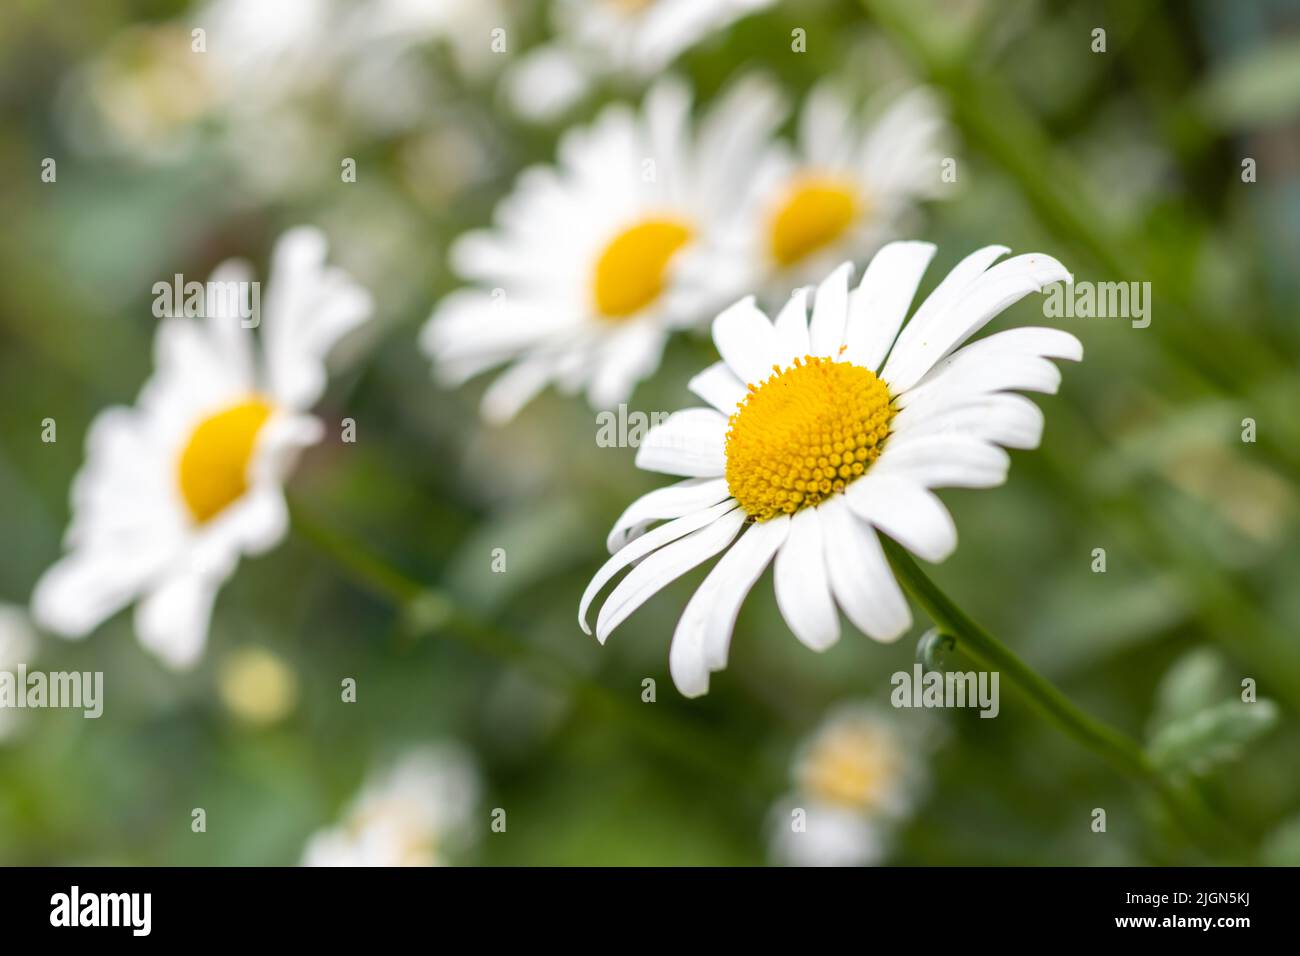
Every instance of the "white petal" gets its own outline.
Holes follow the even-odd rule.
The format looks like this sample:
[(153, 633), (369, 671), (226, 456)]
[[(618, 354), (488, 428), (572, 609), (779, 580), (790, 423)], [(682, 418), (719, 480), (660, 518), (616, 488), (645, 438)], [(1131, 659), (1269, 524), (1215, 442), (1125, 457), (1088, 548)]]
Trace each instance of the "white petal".
[(879, 369), (896, 337), (924, 273), (935, 253), (936, 245), (927, 242), (904, 241), (889, 243), (879, 250), (868, 265), (861, 282), (850, 296), (844, 358), (848, 361), (874, 371)]
[(725, 668), (732, 631), (743, 601), (787, 536), (790, 519), (783, 515), (764, 522), (754, 523), (727, 551), (696, 591), (682, 614), (674, 634), (669, 657), (670, 671), (677, 689), (686, 697), (697, 697), (707, 692), (710, 672)]
[(843, 343), (848, 304), (848, 280), (853, 268), (851, 262), (845, 262), (836, 268), (819, 286), (816, 292), (810, 326), (810, 338), (812, 354), (816, 356), (838, 358), (840, 347)]
[(817, 506), (822, 518), (829, 578), (836, 601), (857, 628), (877, 641), (892, 642), (901, 637), (911, 625), (911, 613), (873, 528), (854, 515), (841, 495), (834, 495)]
[(1040, 442), (1044, 424), (1044, 414), (1033, 402), (1018, 394), (1001, 392), (972, 394), (955, 389), (923, 394), (920, 399), (907, 404), (892, 421), (891, 427), (896, 435), (949, 434), (963, 434), (1010, 448), (1027, 449), (1036, 448)]
[(147, 557), (111, 547), (101, 547), (93, 550), (80, 549), (70, 552), (47, 570), (37, 582), (31, 602), (33, 618), (41, 628), (64, 637), (79, 638), (85, 636), (131, 601), (162, 568), (164, 555), (154, 554)]
[(1058, 281), (1072, 282), (1072, 277), (1057, 260), (1043, 254), (1029, 254), (1012, 258), (993, 267), (976, 279), (954, 303), (927, 323), (920, 335), (893, 350), (881, 375), (895, 393), (911, 388), (937, 362), (963, 343), (995, 316), (1025, 296)]
[(968, 255), (955, 266), (921, 304), (898, 336), (893, 348), (897, 350), (905, 350), (923, 337), (927, 328), (935, 318), (944, 314), (996, 260), (1011, 251), (1007, 246), (991, 245), (980, 249)]
[(642, 441), (636, 456), (636, 465), (645, 470), (690, 477), (716, 477), (725, 472), (725, 438), (728, 425), (727, 418), (714, 409), (697, 408), (675, 412), (665, 421), (651, 428)]
[(897, 404), (899, 408), (905, 408), (934, 392), (940, 392), (950, 395), (971, 395), (996, 391), (1016, 390), (1055, 394), (1061, 383), (1061, 372), (1050, 360), (1036, 356), (1007, 353), (988, 361), (966, 355), (963, 349), (935, 368), (916, 386), (898, 396)]
[(667, 337), (658, 323), (642, 321), (626, 325), (603, 342), (587, 389), (589, 402), (595, 409), (610, 409), (627, 400), (638, 382), (650, 375), (658, 368)]
[(648, 599), (672, 581), (722, 550), (731, 542), (747, 519), (743, 509), (735, 508), (710, 524), (656, 551), (639, 564), (620, 582), (603, 605), (597, 619), (597, 640), (604, 643), (612, 631)]
[(495, 425), (503, 425), (512, 420), (520, 410), (542, 391), (554, 376), (554, 366), (548, 357), (534, 354), (521, 358), (494, 379), (483, 395), (480, 405), (480, 412), (485, 422)]
[(777, 603), (787, 624), (798, 639), (812, 650), (823, 651), (836, 643), (840, 635), (839, 618), (833, 602), (826, 569), (823, 532), (816, 508), (803, 508), (792, 517), (788, 537), (779, 550), (775, 562), (774, 580)]
[(273, 249), (270, 287), (262, 313), (263, 352), (273, 395), (288, 408), (307, 408), (319, 398), (326, 384), (325, 359), (339, 339), (370, 318), (374, 308), (370, 294), (341, 269), (326, 265), (326, 239), (318, 229), (300, 226), (285, 233)]
[(950, 514), (937, 496), (922, 486), (897, 476), (881, 475), (870, 472), (849, 485), (844, 494), (850, 509), (859, 517), (875, 526), (918, 556), (930, 562), (941, 562), (951, 554), (957, 543), (957, 531)]
[(871, 473), (877, 475), (896, 475), (913, 481), (928, 488), (945, 487), (993, 487), (1005, 483), (1009, 462), (1008, 454), (998, 447), (967, 436), (925, 435), (909, 440), (907, 435), (894, 435), (888, 440), (880, 457), (872, 466)]
[(812, 347), (810, 338), (807, 307), (809, 290), (806, 286), (795, 290), (780, 311), (775, 321), (775, 327), (780, 355), (780, 363), (783, 367), (790, 366), (795, 358), (803, 358), (811, 354)]
[(688, 383), (688, 388), (696, 395), (724, 414), (729, 416), (734, 413), (747, 394), (747, 389), (724, 362), (719, 361), (694, 376)]
[(582, 595), (578, 615), (580, 625), (585, 633), (591, 633), (586, 621), (587, 612), (593, 600), (603, 586), (620, 571), (659, 548), (712, 523), (736, 508), (736, 503), (730, 498), (718, 504), (680, 517), (658, 527), (633, 540), (609, 558), (597, 572)]
[(717, 316), (712, 325), (712, 336), (721, 357), (744, 384), (759, 384), (771, 376), (773, 365), (779, 364), (781, 357), (774, 328), (769, 320), (754, 304), (754, 298), (750, 296), (733, 305)]
[(607, 537), (607, 549), (613, 554), (643, 533), (644, 529), (655, 521), (675, 519), (712, 506), (730, 496), (725, 478), (692, 478), (650, 492), (634, 501), (617, 519)]
[(200, 657), (206, 641), (212, 607), (219, 583), (189, 571), (182, 571), (171, 576), (136, 606), (135, 623), (138, 638), (145, 647), (154, 653), (173, 669), (184, 669), (193, 666)]

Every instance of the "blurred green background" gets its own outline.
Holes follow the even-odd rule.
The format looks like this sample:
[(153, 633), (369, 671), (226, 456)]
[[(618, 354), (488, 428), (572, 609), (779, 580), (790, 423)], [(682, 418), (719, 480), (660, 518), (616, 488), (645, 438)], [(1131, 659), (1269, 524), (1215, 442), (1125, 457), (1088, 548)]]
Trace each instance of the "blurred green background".
[[(5, 227), (0, 233), (0, 601), (21, 605), (58, 551), (87, 425), (101, 407), (131, 401), (150, 369), (152, 283), (178, 272), (198, 277), (232, 254), (252, 259), (262, 277), (275, 235), (300, 222), (326, 228), (334, 257), (376, 294), (377, 322), (351, 346), (319, 412), (333, 437), (307, 453), (289, 488), (303, 527), (269, 556), (245, 561), (218, 598), (205, 660), (192, 673), (172, 674), (140, 648), (123, 613), (82, 644), (42, 637), (35, 668), (105, 671), (105, 717), (44, 710), (0, 744), (0, 863), (294, 864), (311, 832), (335, 820), (377, 761), (411, 743), (454, 738), (472, 750), (483, 772), (483, 837), (456, 861), (492, 864), (762, 864), (765, 818), (787, 785), (793, 747), (838, 701), (888, 698), (890, 673), (911, 668), (917, 636), (883, 647), (851, 631), (825, 656), (808, 653), (785, 629), (766, 579), (742, 609), (729, 666), (700, 701), (681, 699), (666, 674), (671, 630), (702, 569), (660, 593), (601, 649), (576, 627), (576, 601), (604, 555), (604, 533), (628, 501), (663, 482), (634, 468), (631, 449), (597, 447), (595, 414), (579, 400), (546, 393), (507, 427), (489, 430), (476, 418), (482, 380), (454, 393), (435, 388), (414, 337), (438, 297), (456, 287), (444, 251), (459, 232), (485, 223), (521, 168), (550, 159), (559, 132), (639, 88), (613, 79), (555, 128), (525, 124), (503, 107), (493, 69), (470, 69), (437, 37), (403, 50), (416, 96), (403, 116), (381, 120), (328, 72), (294, 88), (278, 111), (235, 122), (205, 114), (172, 74), (152, 75), (148, 37), (195, 18), (185, 3), (7, 1), (0, 23), (0, 159)], [(994, 242), (1056, 255), (1082, 280), (1152, 282), (1152, 325), (1141, 330), (1120, 319), (1054, 319), (1085, 342), (1086, 361), (1065, 368), (1061, 395), (1039, 398), (1048, 421), (1042, 450), (1014, 453), (1009, 484), (989, 493), (943, 492), (961, 531), (961, 548), (932, 575), (965, 609), (1090, 712), (1145, 740), (1168, 709), (1187, 714), (1234, 697), (1246, 676), (1282, 709), (1275, 728), (1198, 766), (1191, 784), (1272, 862), (1300, 862), (1300, 730), (1294, 718), (1300, 702), (1300, 375), (1300, 10), (1293, 2), (828, 1), (779, 4), (703, 41), (677, 61), (703, 103), (742, 67), (763, 67), (798, 97), (827, 75), (864, 94), (900, 78), (933, 84), (954, 119), (961, 191), (927, 207), (917, 236), (940, 245), (922, 292), (971, 249)], [(940, 715), (950, 731), (930, 759), (933, 785), (888, 859), (903, 864), (1113, 864), (1206, 862), (1131, 783), (1032, 715), (1005, 682), (999, 720), (964, 711)], [(693, 403), (684, 383), (713, 353), (706, 337), (674, 340), (659, 374), (637, 390), (630, 407), (667, 411)], [(442, 596), (397, 608), (333, 552), (359, 546)], [(288, 674), (267, 714), (237, 696), (253, 650), (270, 652)], [(89, 133), (87, 96), (147, 119), (123, 143), (105, 145)], [(546, 4), (506, 4), (516, 50), (546, 39)], [(999, 326), (1044, 322), (1034, 296), (998, 319)], [(1214, 662), (1212, 680), (1178, 680), (1189, 653)], [(336, 443), (340, 418), (357, 420), (357, 444)], [(339, 182), (339, 156), (357, 159), (358, 182)], [(508, 832), (487, 832), (490, 808), (508, 810)], [(1108, 833), (1091, 832), (1092, 808), (1107, 808)], [(808, 31), (809, 53), (789, 51), (794, 28)], [(193, 807), (207, 810), (208, 833), (191, 833)], [(338, 699), (344, 677), (358, 683), (356, 704)], [(40, 180), (43, 158), (57, 159), (57, 183)], [(39, 440), (44, 418), (57, 420), (58, 442)], [(508, 572), (491, 573), (492, 549), (506, 551)], [(1093, 548), (1107, 550), (1107, 573), (1092, 573)], [(645, 677), (657, 680), (657, 702), (641, 702)], [(1245, 417), (1256, 419), (1258, 441), (1241, 441)], [(1096, 27), (1107, 30), (1107, 52), (1091, 52)], [(1242, 182), (1244, 158), (1256, 160), (1256, 182)], [(255, 150), (254, 128), (278, 146)]]

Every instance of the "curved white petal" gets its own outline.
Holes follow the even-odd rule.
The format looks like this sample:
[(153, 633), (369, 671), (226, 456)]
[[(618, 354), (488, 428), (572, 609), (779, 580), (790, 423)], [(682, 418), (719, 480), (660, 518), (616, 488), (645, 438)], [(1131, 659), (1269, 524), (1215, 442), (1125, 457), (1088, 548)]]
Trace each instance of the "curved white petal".
[(1058, 281), (1072, 282), (1071, 274), (1053, 257), (1035, 253), (1015, 257), (992, 267), (977, 279), (947, 308), (928, 322), (920, 334), (895, 348), (885, 365), (881, 375), (895, 393), (910, 388), (941, 359), (963, 343), (995, 316), (1025, 296)]
[(779, 364), (781, 356), (774, 327), (765, 315), (754, 305), (754, 298), (750, 296), (733, 305), (717, 316), (712, 325), (713, 340), (722, 358), (744, 384), (759, 384), (771, 376), (773, 365)]
[(841, 495), (833, 495), (818, 506), (825, 540), (825, 558), (832, 591), (838, 604), (859, 630), (878, 641), (891, 642), (901, 637), (911, 625), (911, 613), (872, 527), (855, 516)]
[(299, 227), (284, 233), (273, 250), (270, 286), (263, 312), (263, 336), (264, 356), (272, 394), (282, 405), (299, 410), (311, 406), (320, 396), (326, 384), (325, 358), (341, 338), (371, 317), (373, 304), (370, 294), (341, 269), (325, 264), (327, 243), (322, 231), (309, 227)]
[(938, 563), (944, 560), (956, 549), (957, 531), (951, 515), (938, 497), (925, 487), (898, 476), (880, 475), (871, 472), (850, 484), (845, 491), (846, 502), (854, 514), (873, 525), (925, 560)]
[(1008, 247), (990, 244), (968, 255), (955, 266), (921, 304), (896, 339), (891, 349), (906, 350), (923, 337), (927, 328), (937, 316), (943, 315), (997, 259), (1010, 252)]
[(596, 637), (603, 644), (612, 631), (644, 602), (672, 581), (722, 550), (731, 542), (747, 518), (742, 509), (735, 508), (706, 526), (656, 551), (639, 564), (620, 582), (603, 605), (597, 619)]
[(172, 669), (185, 669), (193, 666), (199, 658), (206, 642), (212, 607), (219, 584), (191, 571), (179, 571), (166, 579), (136, 606), (135, 625), (139, 641)]
[(1040, 443), (1044, 425), (1044, 415), (1037, 405), (1022, 395), (1007, 392), (973, 393), (955, 390), (932, 392), (900, 410), (890, 425), (896, 435), (951, 434), (967, 435), (1010, 448), (1033, 449)]
[(800, 641), (814, 651), (824, 651), (836, 643), (840, 635), (840, 626), (827, 575), (823, 532), (817, 508), (805, 508), (793, 514), (787, 539), (780, 548), (775, 559), (774, 581), (777, 604), (789, 628)]
[(617, 519), (607, 537), (607, 548), (612, 555), (633, 540), (639, 537), (647, 526), (655, 521), (675, 519), (712, 506), (730, 496), (725, 478), (692, 478), (650, 492), (634, 501)]
[(730, 416), (744, 399), (747, 393), (746, 387), (724, 362), (718, 361), (694, 376), (688, 383), (688, 388), (696, 395), (724, 414)]
[(784, 515), (767, 521), (753, 524), (726, 552), (689, 601), (679, 621), (673, 637), (669, 658), (670, 672), (679, 691), (686, 697), (697, 697), (708, 691), (710, 673), (725, 668), (732, 631), (743, 601), (787, 537), (790, 519)]
[(736, 508), (736, 503), (730, 498), (716, 505), (682, 516), (658, 527), (633, 540), (609, 558), (597, 572), (582, 595), (578, 615), (580, 625), (586, 634), (591, 632), (586, 620), (588, 609), (601, 588), (620, 571), (659, 548), (712, 523)]
[(780, 356), (779, 362), (784, 368), (792, 364), (794, 359), (809, 356), (812, 349), (810, 337), (808, 315), (808, 287), (796, 288), (780, 311), (774, 323)]
[(665, 421), (651, 428), (642, 440), (635, 459), (637, 466), (645, 470), (689, 477), (716, 477), (725, 472), (725, 442), (727, 427), (727, 418), (715, 409), (696, 408), (675, 412)]
[(838, 358), (843, 341), (848, 308), (848, 279), (853, 267), (851, 262), (844, 262), (833, 270), (819, 285), (815, 295), (809, 331), (812, 354), (816, 356)]
[(923, 275), (938, 248), (930, 242), (901, 241), (887, 244), (879, 250), (868, 265), (859, 285), (849, 297), (844, 359), (873, 371), (879, 369), (898, 334)]
[(163, 568), (168, 555), (159, 552), (147, 556), (110, 546), (74, 550), (46, 570), (37, 583), (31, 601), (32, 618), (43, 629), (63, 637), (78, 638), (84, 637), (136, 597)]
[(888, 439), (880, 457), (872, 466), (871, 475), (898, 475), (928, 488), (945, 487), (968, 487), (973, 488), (994, 487), (1005, 482), (1010, 458), (1001, 448), (968, 436), (938, 435), (925, 435), (910, 439), (905, 435), (895, 435)]

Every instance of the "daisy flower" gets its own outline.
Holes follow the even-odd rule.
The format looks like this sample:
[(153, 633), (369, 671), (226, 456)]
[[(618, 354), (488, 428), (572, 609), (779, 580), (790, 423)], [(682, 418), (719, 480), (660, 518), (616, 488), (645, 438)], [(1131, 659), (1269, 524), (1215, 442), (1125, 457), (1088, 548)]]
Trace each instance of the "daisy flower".
[(470, 827), (480, 788), (478, 773), (471, 759), (457, 746), (446, 744), (412, 750), (387, 769), (371, 778), (345, 813), (342, 822), (313, 835), (305, 848), (302, 864), (306, 866), (433, 866), (446, 864), (450, 855), (472, 843)]
[(795, 143), (775, 142), (757, 164), (753, 201), (746, 206), (747, 217), (740, 240), (746, 260), (756, 265), (750, 288), (788, 288), (821, 278), (840, 261), (867, 256), (906, 225), (919, 199), (936, 198), (947, 188), (941, 179), (947, 125), (932, 93), (916, 88), (888, 101), (870, 103), (857, 114), (830, 83), (822, 83), (809, 94), (800, 112)]
[[(142, 644), (173, 668), (193, 665), (202, 654), (215, 595), (243, 555), (263, 553), (283, 539), (288, 521), (282, 486), (300, 450), (322, 439), (324, 425), (306, 412), (319, 399), (327, 382), (324, 358), (339, 339), (370, 317), (371, 297), (342, 270), (326, 265), (326, 240), (316, 229), (298, 228), (282, 236), (272, 255), (272, 278), (260, 312), (260, 348), (233, 295), (209, 296), (208, 316), (163, 318), (154, 339), (155, 372), (143, 387), (134, 407), (113, 407), (97, 415), (87, 435), (87, 460), (71, 487), (72, 520), (65, 536), (66, 555), (40, 577), (32, 599), (33, 616), (42, 627), (65, 637), (83, 637), (126, 605), (135, 600), (135, 629)], [(207, 288), (234, 289), (229, 283), (250, 283), (247, 264), (231, 261), (217, 268)]]
[(841, 706), (831, 713), (798, 750), (792, 768), (793, 790), (777, 803), (770, 817), (769, 850), (772, 861), (786, 865), (815, 866), (853, 866), (876, 865), (887, 855), (891, 830), (910, 816), (926, 781), (926, 768), (921, 756), (928, 742), (896, 716), (865, 703)]
[(1040, 409), (1012, 390), (1055, 392), (1061, 375), (1049, 358), (1080, 360), (1082, 345), (1069, 333), (1048, 328), (1016, 328), (964, 344), (994, 316), (1029, 293), (1072, 277), (1054, 258), (1039, 254), (1021, 255), (993, 265), (1008, 249), (987, 246), (961, 261), (902, 325), (934, 246), (925, 242), (894, 242), (875, 255), (856, 289), (849, 291), (850, 263), (839, 266), (817, 288), (809, 320), (807, 290), (796, 291), (773, 322), (748, 297), (717, 316), (711, 332), (722, 359), (693, 378), (689, 388), (710, 406), (679, 411), (648, 432), (636, 455), (639, 468), (686, 477), (640, 498), (617, 520), (606, 541), (612, 556), (594, 577), (580, 601), (579, 622), (589, 634), (588, 611), (599, 591), (621, 571), (634, 566), (601, 606), (595, 630), (599, 641), (666, 584), (720, 552), (726, 552), (688, 603), (673, 636), (669, 662), (674, 683), (688, 697), (706, 693), (710, 674), (725, 667), (734, 622), (745, 596), (769, 563), (773, 563), (776, 600), (789, 629), (806, 647), (824, 651), (840, 638), (839, 608), (858, 629), (880, 641), (895, 641), (910, 627), (910, 612), (877, 538), (877, 529), (927, 561), (942, 561), (957, 546), (953, 520), (931, 489), (942, 487), (993, 487), (1005, 481), (1009, 460), (1004, 448), (1036, 448), (1044, 424)]
[(551, 120), (583, 98), (595, 80), (610, 74), (644, 80), (660, 73), (683, 52), (740, 19), (772, 5), (776, 0), (558, 0), (551, 9), (556, 40), (529, 51), (512, 69), (507, 77), (507, 94), (520, 116), (537, 121)]
[(594, 408), (607, 409), (626, 399), (637, 382), (657, 368), (669, 331), (694, 324), (743, 291), (743, 267), (718, 241), (735, 218), (752, 156), (782, 117), (780, 97), (767, 83), (753, 76), (739, 83), (709, 109), (696, 132), (691, 125), (689, 88), (674, 80), (661, 81), (648, 94), (640, 115), (623, 105), (607, 108), (591, 127), (570, 131), (560, 140), (558, 167), (525, 170), (512, 194), (497, 207), (495, 229), (464, 235), (450, 251), (455, 270), (479, 284), (445, 296), (423, 330), (421, 341), (443, 383), (453, 385), (496, 365), (510, 366), (487, 390), (481, 407), (487, 420), (506, 421), (551, 382), (568, 392), (584, 390)]

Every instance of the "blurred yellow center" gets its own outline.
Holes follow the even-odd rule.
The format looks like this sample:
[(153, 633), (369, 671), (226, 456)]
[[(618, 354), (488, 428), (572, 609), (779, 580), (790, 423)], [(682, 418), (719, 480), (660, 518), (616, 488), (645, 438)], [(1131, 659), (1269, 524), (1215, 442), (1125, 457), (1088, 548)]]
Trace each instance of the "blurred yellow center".
[(794, 264), (838, 239), (858, 215), (860, 204), (857, 188), (848, 181), (827, 177), (806, 177), (795, 181), (775, 210), (770, 221), (771, 252), (777, 263), (783, 266)]
[(596, 307), (604, 318), (621, 319), (633, 315), (654, 301), (663, 291), (668, 267), (672, 258), (693, 236), (692, 230), (682, 222), (666, 218), (646, 220), (623, 231), (606, 246), (596, 263), (593, 282)]
[(866, 368), (825, 358), (806, 357), (784, 371), (777, 371), (763, 383), (749, 386), (749, 393), (731, 419), (726, 441), (726, 479), (730, 493), (751, 517), (762, 521), (818, 503), (861, 475), (878, 456), (895, 412), (886, 385)]
[(801, 785), (804, 790), (826, 801), (859, 809), (870, 809), (879, 805), (899, 773), (898, 755), (889, 741), (876, 732), (860, 727), (842, 727), (824, 733), (811, 747), (800, 768)]
[(252, 398), (222, 410), (201, 421), (191, 435), (180, 456), (178, 467), (179, 484), (182, 496), (194, 520), (199, 523), (206, 522), (242, 496), (247, 488), (247, 472), (259, 432), (271, 414), (273, 408), (260, 398)]

